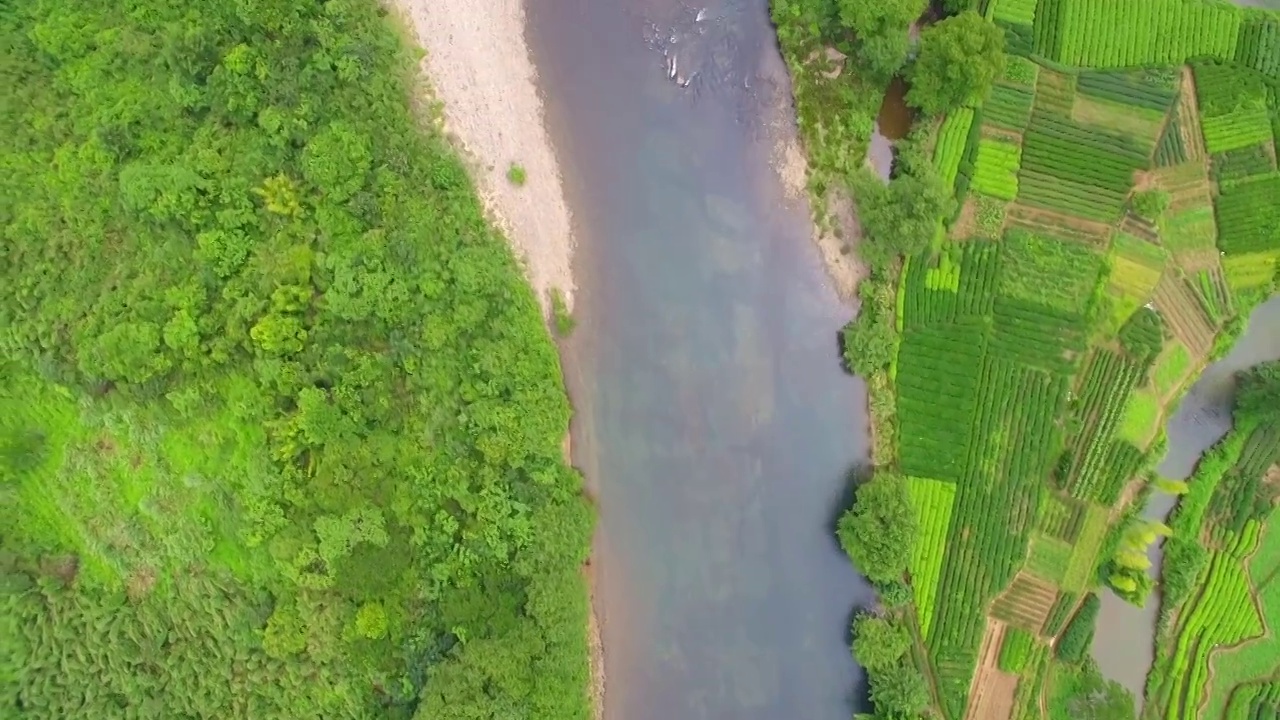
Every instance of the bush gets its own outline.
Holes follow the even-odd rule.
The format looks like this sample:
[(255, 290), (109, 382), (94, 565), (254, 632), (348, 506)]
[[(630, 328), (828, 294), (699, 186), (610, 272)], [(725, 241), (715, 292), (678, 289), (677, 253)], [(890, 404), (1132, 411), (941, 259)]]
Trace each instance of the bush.
[(1172, 197), (1168, 192), (1157, 190), (1136, 191), (1131, 200), (1131, 209), (1139, 216), (1153, 222), (1161, 218), (1170, 206)]
[(901, 477), (885, 473), (879, 473), (857, 488), (853, 507), (844, 513), (837, 524), (837, 534), (841, 545), (859, 570), (873, 583), (882, 584), (901, 581), (908, 567), (918, 528), (916, 513), (910, 502), (905, 483)]
[(1100, 600), (1096, 594), (1090, 593), (1083, 601), (1080, 608), (1064, 630), (1056, 645), (1056, 651), (1059, 658), (1065, 662), (1072, 664), (1079, 664), (1088, 656), (1095, 631), (1096, 621), (1100, 606)]

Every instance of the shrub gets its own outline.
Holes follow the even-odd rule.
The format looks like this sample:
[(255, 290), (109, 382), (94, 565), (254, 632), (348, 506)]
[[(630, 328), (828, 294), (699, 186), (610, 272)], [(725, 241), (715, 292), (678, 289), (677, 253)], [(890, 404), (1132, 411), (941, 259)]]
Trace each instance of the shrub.
[(1058, 657), (1065, 662), (1075, 664), (1082, 662), (1089, 653), (1095, 630), (1097, 616), (1100, 608), (1100, 600), (1096, 594), (1092, 593), (1086, 596), (1079, 609), (1057, 641), (1056, 650)]

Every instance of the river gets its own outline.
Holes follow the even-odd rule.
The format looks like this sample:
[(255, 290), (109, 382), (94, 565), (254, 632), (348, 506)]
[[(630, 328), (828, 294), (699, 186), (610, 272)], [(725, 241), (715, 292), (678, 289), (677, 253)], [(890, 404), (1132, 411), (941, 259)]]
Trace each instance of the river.
[[(1250, 317), (1247, 331), (1227, 356), (1209, 366), (1184, 397), (1167, 427), (1169, 451), (1157, 470), (1163, 477), (1185, 480), (1191, 475), (1200, 457), (1230, 430), (1234, 388), (1234, 374), (1265, 361), (1280, 359), (1280, 297), (1276, 297), (1257, 308)], [(1141, 698), (1146, 676), (1154, 659), (1154, 636), (1159, 607), (1158, 585), (1144, 608), (1136, 608), (1104, 590), (1093, 651), (1103, 673), (1123, 684)], [(1173, 496), (1155, 493), (1144, 511), (1145, 517), (1164, 521), (1177, 501)], [(1147, 551), (1153, 562), (1152, 573), (1158, 573), (1162, 556), (1160, 544)]]
[(573, 456), (597, 498), (600, 520), (592, 571), (605, 651), (606, 720), (843, 720), (865, 707), (862, 675), (847, 649), (852, 612), (872, 601), (872, 592), (839, 550), (832, 533), (836, 514), (848, 502), (849, 472), (869, 459), (865, 385), (840, 370), (836, 333), (854, 311), (838, 299), (822, 269), (804, 204), (788, 197), (770, 162), (777, 119), (790, 113), (784, 67), (776, 50), (764, 0), (718, 0), (704, 9), (658, 0), (528, 0), (528, 38), (544, 91), (547, 117), (575, 215), (578, 327), (566, 344), (566, 375), (574, 403)]

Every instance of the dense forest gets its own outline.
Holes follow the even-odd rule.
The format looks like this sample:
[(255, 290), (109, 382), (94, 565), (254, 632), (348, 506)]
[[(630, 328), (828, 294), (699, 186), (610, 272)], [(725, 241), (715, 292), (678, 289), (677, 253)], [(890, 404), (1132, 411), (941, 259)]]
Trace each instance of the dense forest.
[(9, 718), (587, 718), (585, 562), (592, 520), (578, 477), (561, 459), (569, 409), (539, 306), (502, 238), (489, 226), (464, 168), (431, 121), (413, 56), (384, 10), (369, 0), (30, 1), (0, 7), (0, 83), (0, 421), (0, 715)]

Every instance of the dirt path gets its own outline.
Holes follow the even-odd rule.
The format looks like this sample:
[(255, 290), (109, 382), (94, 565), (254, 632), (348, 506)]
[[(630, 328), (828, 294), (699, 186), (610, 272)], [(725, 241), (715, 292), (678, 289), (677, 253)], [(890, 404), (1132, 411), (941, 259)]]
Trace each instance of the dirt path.
[[(418, 42), (428, 52), (421, 66), (443, 107), (444, 130), (461, 146), (486, 207), (511, 242), (542, 305), (549, 312), (551, 290), (558, 290), (571, 309), (574, 286), (571, 265), (573, 247), (571, 215), (563, 195), (561, 176), (553, 148), (544, 126), (536, 73), (524, 40), (525, 18), (522, 0), (394, 0), (393, 4), (409, 22)], [(508, 180), (507, 173), (513, 165), (522, 168), (526, 178), (521, 186)]]
[(1018, 676), (1001, 671), (998, 667), (998, 660), (1006, 629), (1003, 622), (989, 617), (979, 655), (979, 664), (970, 687), (969, 703), (964, 716), (966, 720), (1009, 720), (1014, 707)]

